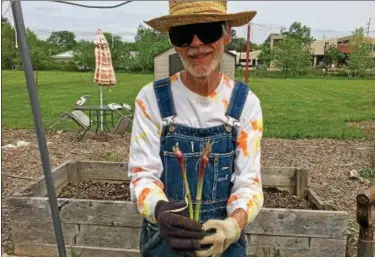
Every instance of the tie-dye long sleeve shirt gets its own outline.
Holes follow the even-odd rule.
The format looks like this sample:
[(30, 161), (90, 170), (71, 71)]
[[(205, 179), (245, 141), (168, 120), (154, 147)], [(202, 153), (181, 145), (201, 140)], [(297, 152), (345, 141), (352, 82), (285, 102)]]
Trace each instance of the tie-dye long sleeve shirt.
[[(152, 223), (156, 223), (154, 212), (156, 204), (159, 200), (168, 200), (164, 192), (164, 185), (160, 179), (163, 171), (163, 164), (159, 155), (160, 147), (160, 136), (163, 123), (160, 114), (152, 83), (142, 88), (136, 99), (128, 165), (129, 175), (131, 179), (130, 187), (132, 200), (137, 204), (140, 214)], [(260, 146), (263, 130), (262, 112), (259, 98), (251, 91), (248, 96), (239, 122), (235, 127), (238, 134), (235, 156), (235, 170), (232, 176), (233, 185), (231, 195), (227, 202), (227, 210), (228, 216), (241, 207), (248, 213), (248, 223), (252, 222), (258, 214), (263, 204), (263, 197), (260, 160), (261, 151)], [(180, 74), (177, 73), (171, 77), (171, 88), (177, 114), (174, 122), (192, 127), (205, 128), (222, 124), (227, 121), (226, 112), (234, 85), (234, 81), (224, 74), (217, 89), (205, 98), (189, 90), (181, 81)]]

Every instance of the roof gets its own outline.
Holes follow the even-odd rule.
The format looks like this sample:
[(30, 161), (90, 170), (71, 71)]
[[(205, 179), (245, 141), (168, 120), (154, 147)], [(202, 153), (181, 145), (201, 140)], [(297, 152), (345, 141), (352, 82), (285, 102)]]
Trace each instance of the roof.
[(56, 59), (60, 59), (73, 58), (73, 51), (71, 50), (69, 50), (62, 53), (58, 54), (52, 56), (52, 58)]
[[(172, 47), (168, 47), (168, 48), (160, 52), (155, 55), (154, 54), (154, 58), (155, 58), (160, 55), (164, 53), (173, 48), (173, 45)], [(229, 50), (227, 50), (223, 51), (229, 54), (234, 57), (238, 56), (237, 55)]]

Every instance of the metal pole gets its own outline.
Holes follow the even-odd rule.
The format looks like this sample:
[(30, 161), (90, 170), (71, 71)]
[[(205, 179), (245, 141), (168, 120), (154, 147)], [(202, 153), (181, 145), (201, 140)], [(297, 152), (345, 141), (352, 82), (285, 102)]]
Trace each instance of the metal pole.
[[(102, 109), (103, 107), (103, 89), (101, 85), (99, 86), (100, 98), (100, 108)], [(100, 115), (101, 113), (101, 131), (103, 131), (103, 112), (101, 109)]]
[(250, 22), (248, 25), (247, 37), (246, 48), (246, 63), (245, 80), (245, 84), (248, 84), (248, 75), (249, 63), (249, 59), (250, 43)]
[(42, 117), (33, 73), (33, 70), (30, 53), (28, 46), (24, 21), (20, 1), (14, 1), (12, 4), (12, 11), (15, 22), (15, 26), (18, 36), (20, 48), (20, 54), (22, 62), (29, 95), (34, 121), (35, 130), (37, 135), (43, 169), (49, 200), (58, 249), (60, 257), (66, 257), (65, 247), (61, 225), (55, 189), (54, 188), (54, 184), (51, 175), (51, 170), (47, 145), (42, 121)]

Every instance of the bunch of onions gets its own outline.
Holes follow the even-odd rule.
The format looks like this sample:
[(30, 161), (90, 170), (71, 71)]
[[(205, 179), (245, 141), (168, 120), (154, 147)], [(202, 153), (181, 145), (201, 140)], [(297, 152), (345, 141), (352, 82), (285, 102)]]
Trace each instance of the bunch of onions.
[(183, 155), (179, 148), (178, 143), (173, 147), (173, 151), (175, 156), (179, 163), (183, 179), (185, 190), (186, 191), (185, 198), (185, 202), (187, 202), (189, 207), (189, 215), (190, 219), (194, 219), (198, 222), (200, 218), (200, 214), (202, 197), (203, 186), (204, 174), (209, 161), (209, 156), (211, 152), (212, 147), (212, 143), (208, 142), (205, 146), (200, 156), (199, 169), (198, 177), (197, 194), (195, 210), (195, 214), (194, 214), (192, 201), (187, 176), (185, 164), (185, 160)]

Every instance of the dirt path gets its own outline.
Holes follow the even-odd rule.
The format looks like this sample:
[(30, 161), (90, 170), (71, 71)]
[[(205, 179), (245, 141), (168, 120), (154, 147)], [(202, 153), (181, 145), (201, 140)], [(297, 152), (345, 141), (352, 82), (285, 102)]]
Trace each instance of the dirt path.
[[(374, 184), (375, 180), (357, 179), (349, 179), (349, 172), (353, 170), (359, 171), (374, 164), (372, 158), (372, 153), (375, 144), (375, 140), (336, 140), (324, 139), (302, 140), (268, 139), (264, 138), (262, 142), (262, 166), (297, 167), (310, 169), (310, 186), (322, 199), (332, 204), (339, 210), (348, 211), (351, 215), (355, 215), (355, 197), (357, 193)], [(10, 195), (17, 189), (28, 184), (31, 180), (43, 175), (41, 165), (39, 151), (34, 130), (2, 130), (2, 146), (9, 144), (15, 144), (18, 140), (27, 141), (31, 144), (14, 149), (2, 149), (2, 233), (2, 247), (6, 248), (10, 238), (9, 223), (7, 215), (7, 207), (4, 203), (5, 198)], [(128, 155), (129, 135), (124, 137), (116, 136), (112, 141), (103, 143), (92, 140), (88, 135), (80, 142), (76, 141), (73, 133), (56, 134), (47, 135), (51, 166), (55, 167), (68, 160), (122, 161), (126, 161)]]

